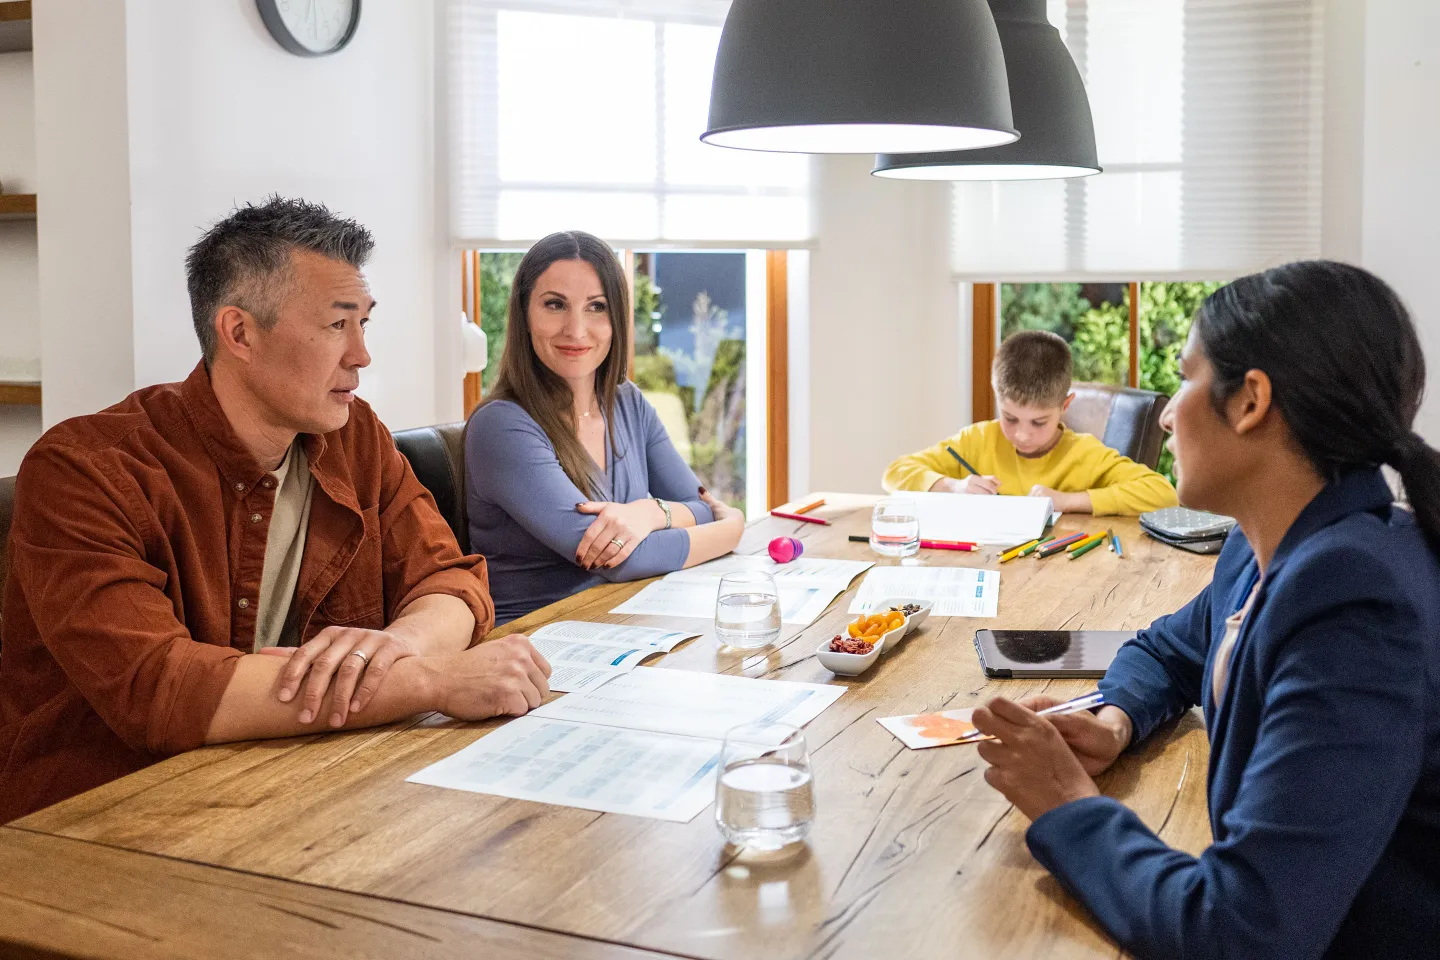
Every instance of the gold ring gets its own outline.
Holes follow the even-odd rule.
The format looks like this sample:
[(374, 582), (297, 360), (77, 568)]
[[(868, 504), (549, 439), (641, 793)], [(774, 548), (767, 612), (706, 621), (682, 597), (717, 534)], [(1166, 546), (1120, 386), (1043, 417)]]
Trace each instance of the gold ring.
[(617, 549), (623, 549), (625, 543), (622, 539), (618, 538), (612, 538), (610, 543), (617, 547)]

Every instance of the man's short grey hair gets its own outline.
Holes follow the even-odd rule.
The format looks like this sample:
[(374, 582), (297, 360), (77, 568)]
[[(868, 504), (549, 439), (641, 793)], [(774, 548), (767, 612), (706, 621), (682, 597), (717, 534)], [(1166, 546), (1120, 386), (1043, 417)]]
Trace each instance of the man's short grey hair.
[(355, 221), (332, 214), (324, 205), (274, 196), (259, 205), (246, 204), (210, 228), (189, 251), (186, 260), (188, 289), (196, 332), (206, 364), (214, 360), (218, 345), (214, 322), (217, 310), (230, 304), (252, 313), (262, 327), (270, 329), (278, 318), (279, 303), (290, 280), (291, 253), (296, 250), (306, 250), (362, 269), (373, 250), (373, 238), (367, 229)]

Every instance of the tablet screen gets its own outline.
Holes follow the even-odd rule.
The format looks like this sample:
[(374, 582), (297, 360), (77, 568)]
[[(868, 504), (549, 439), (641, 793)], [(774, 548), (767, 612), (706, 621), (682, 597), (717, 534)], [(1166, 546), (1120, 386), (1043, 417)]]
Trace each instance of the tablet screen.
[(976, 633), (975, 643), (985, 675), (993, 677), (1102, 677), (1122, 644), (1136, 635), (1136, 631), (1105, 631), (981, 630)]

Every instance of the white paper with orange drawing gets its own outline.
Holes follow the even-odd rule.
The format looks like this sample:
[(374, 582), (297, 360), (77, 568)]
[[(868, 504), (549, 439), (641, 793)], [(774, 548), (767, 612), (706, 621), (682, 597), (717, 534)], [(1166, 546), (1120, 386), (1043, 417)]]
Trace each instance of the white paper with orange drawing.
[(953, 710), (877, 719), (877, 721), (910, 749), (921, 749), (954, 744), (976, 732), (971, 720), (973, 708)]

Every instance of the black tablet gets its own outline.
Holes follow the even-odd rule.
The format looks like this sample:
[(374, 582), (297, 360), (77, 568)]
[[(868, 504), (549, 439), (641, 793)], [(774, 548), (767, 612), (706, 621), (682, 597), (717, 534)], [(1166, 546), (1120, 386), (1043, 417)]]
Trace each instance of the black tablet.
[(974, 642), (984, 674), (991, 678), (1097, 678), (1103, 676), (1121, 645), (1136, 636), (1136, 631), (1111, 631), (979, 630), (975, 635)]

